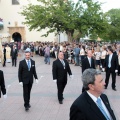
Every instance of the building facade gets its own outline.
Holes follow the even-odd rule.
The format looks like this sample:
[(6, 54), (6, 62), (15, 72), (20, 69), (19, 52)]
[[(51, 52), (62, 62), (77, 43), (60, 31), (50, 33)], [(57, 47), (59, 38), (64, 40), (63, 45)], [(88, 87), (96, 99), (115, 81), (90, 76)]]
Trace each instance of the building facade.
[[(29, 31), (28, 27), (26, 25), (22, 24), (25, 20), (23, 15), (19, 14), (22, 10), (22, 7), (28, 5), (30, 3), (34, 4), (38, 4), (37, 0), (0, 0), (0, 16), (1, 22), (0, 37), (3, 43), (4, 41), (9, 42), (13, 40), (13, 38), (17, 38), (16, 37), (22, 40), (22, 42), (40, 41), (49, 41), (60, 42), (67, 41), (67, 39), (68, 39), (66, 34), (61, 33), (60, 36), (55, 36), (55, 34), (53, 33), (49, 34), (49, 36), (47, 37), (42, 37), (40, 36), (46, 33), (46, 30), (43, 30), (39, 32), (34, 30), (35, 31)], [(2, 26), (3, 23), (3, 28)]]

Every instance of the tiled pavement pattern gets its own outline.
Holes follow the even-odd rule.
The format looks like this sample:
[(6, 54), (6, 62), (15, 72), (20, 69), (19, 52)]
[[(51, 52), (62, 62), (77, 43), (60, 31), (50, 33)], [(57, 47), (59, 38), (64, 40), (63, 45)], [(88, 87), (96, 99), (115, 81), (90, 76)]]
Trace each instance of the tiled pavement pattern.
[[(18, 58), (18, 62), (17, 67), (12, 67), (11, 63), (6, 64), (7, 66), (3, 68), (0, 63), (0, 67), (4, 72), (5, 80), (8, 94), (8, 98), (4, 101), (3, 96), (0, 100), (0, 120), (69, 120), (69, 115), (70, 107), (74, 100), (80, 95), (82, 86), (81, 77), (81, 68), (77, 66), (71, 65), (73, 64), (70, 65), (72, 72), (74, 76), (74, 78), (72, 81), (68, 76), (68, 83), (65, 89), (64, 94), (64, 100), (62, 105), (59, 104), (57, 98), (57, 90), (56, 83), (53, 82), (52, 75), (52, 61), (55, 59), (51, 59), (51, 64), (49, 65), (44, 64), (44, 59), (43, 57), (35, 56), (33, 58), (36, 62), (36, 69), (39, 80), (39, 84), (36, 85), (34, 82), (31, 95), (31, 106), (32, 106), (28, 112), (26, 112), (23, 105), (23, 101), (22, 88), (19, 84), (18, 79), (18, 65), (20, 60), (23, 59), (24, 54), (22, 56)], [(107, 95), (110, 101), (112, 107), (117, 117), (117, 120), (119, 120), (120, 116), (120, 77), (117, 76), (117, 90), (116, 92), (111, 89), (111, 78), (110, 81), (109, 86), (107, 90), (104, 91)], [(104, 77), (105, 73), (101, 73), (103, 74)]]

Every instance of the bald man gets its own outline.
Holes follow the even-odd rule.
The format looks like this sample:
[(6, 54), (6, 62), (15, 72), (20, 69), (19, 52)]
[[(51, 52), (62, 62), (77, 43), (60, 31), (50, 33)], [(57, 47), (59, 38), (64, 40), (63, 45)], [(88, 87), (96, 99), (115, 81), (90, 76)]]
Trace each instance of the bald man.
[(72, 73), (68, 62), (64, 59), (64, 55), (63, 52), (59, 52), (58, 57), (58, 59), (53, 62), (52, 72), (53, 76), (54, 83), (55, 81), (57, 83), (58, 95), (58, 100), (60, 104), (63, 104), (63, 98), (64, 100), (63, 96), (63, 92), (67, 83), (67, 72), (71, 78), (72, 77)]
[[(86, 69), (91, 68), (95, 69), (95, 60), (91, 57), (93, 57), (92, 50), (89, 49), (87, 52), (87, 57), (86, 58), (82, 60), (82, 74)], [(83, 93), (85, 90), (83, 86), (82, 91)]]

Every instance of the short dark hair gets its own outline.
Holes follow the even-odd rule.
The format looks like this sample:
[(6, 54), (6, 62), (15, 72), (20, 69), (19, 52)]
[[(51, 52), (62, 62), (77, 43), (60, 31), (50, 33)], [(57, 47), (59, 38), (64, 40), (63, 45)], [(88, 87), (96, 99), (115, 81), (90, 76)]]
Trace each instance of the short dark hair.
[(108, 46), (107, 49), (113, 53), (113, 50), (111, 46)]

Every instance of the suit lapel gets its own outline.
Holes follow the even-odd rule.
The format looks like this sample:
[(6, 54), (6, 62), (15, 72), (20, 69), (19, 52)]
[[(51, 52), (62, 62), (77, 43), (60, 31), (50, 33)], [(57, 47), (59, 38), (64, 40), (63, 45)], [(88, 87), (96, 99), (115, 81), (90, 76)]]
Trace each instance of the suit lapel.
[(87, 61), (89, 68), (91, 67), (87, 56)]
[(30, 70), (31, 70), (33, 65), (34, 65), (32, 60), (30, 58), (31, 63), (31, 67)]
[(24, 60), (24, 64), (27, 69), (28, 69), (28, 66), (25, 59)]
[(86, 93), (86, 98), (88, 102), (90, 105), (91, 110), (95, 113), (96, 113), (97, 117), (98, 115), (100, 119), (101, 117), (101, 120), (106, 120), (106, 119), (100, 110), (97, 106), (96, 104), (92, 99), (87, 93), (86, 91), (85, 95)]
[(106, 101), (107, 100), (103, 98), (105, 97), (100, 96), (105, 105), (111, 116), (113, 119), (113, 113), (112, 113), (109, 103)]
[[(58, 58), (58, 62), (61, 64), (60, 67), (61, 65), (64, 70), (64, 67), (60, 60)], [(64, 62), (65, 64), (65, 61)]]

